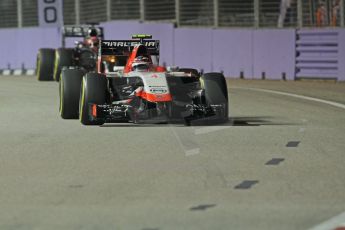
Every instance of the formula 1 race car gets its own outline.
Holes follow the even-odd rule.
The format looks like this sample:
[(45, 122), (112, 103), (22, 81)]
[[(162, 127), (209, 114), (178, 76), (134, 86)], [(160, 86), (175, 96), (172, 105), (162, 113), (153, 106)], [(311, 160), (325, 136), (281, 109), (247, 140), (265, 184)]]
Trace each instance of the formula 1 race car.
[[(103, 27), (96, 27), (93, 25), (83, 25), (81, 26), (64, 26), (62, 29), (62, 48), (55, 49), (47, 48), (41, 48), (38, 53), (37, 58), (36, 74), (39, 81), (49, 81), (54, 80), (59, 81), (61, 72), (61, 69), (65, 66), (78, 66), (85, 69), (87, 71), (96, 70), (96, 64), (99, 41), (101, 39), (103, 39)], [(85, 39), (82, 41), (76, 41), (75, 44), (76, 44), (75, 48), (65, 48), (66, 38), (70, 37), (82, 37)]]
[[(60, 116), (65, 119), (79, 119), (83, 125), (101, 125), (107, 122), (127, 122), (140, 123), (145, 122), (156, 123), (182, 121), (187, 125), (196, 120), (207, 120), (228, 121), (228, 95), (226, 81), (222, 73), (210, 73), (200, 74), (196, 69), (182, 68), (166, 68), (158, 65), (159, 61), (159, 40), (145, 40), (153, 37), (149, 35), (134, 35), (131, 40), (102, 40), (99, 49), (98, 64), (98, 72), (92, 72), (86, 73), (79, 69), (64, 69), (61, 74), (60, 87)], [(111, 58), (116, 62), (108, 62)]]

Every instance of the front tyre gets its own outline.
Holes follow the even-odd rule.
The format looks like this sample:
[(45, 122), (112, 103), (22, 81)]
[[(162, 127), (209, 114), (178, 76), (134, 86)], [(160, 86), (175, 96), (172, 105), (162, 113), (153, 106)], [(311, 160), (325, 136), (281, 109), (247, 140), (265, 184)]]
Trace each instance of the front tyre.
[(46, 48), (41, 48), (43, 49), (39, 49), (37, 57), (36, 70), (37, 79), (40, 81), (52, 81), (53, 79), (54, 59), (54, 49)]
[(79, 119), (83, 125), (101, 125), (105, 122), (103, 119), (99, 119), (95, 120), (91, 118), (90, 114), (90, 105), (93, 104), (101, 105), (106, 104), (107, 94), (107, 80), (105, 76), (100, 74), (94, 73), (87, 73), (83, 78), (81, 87), (79, 109)]
[(222, 112), (219, 116), (218, 119), (222, 121), (227, 121), (228, 119), (229, 112), (228, 99), (228, 94), (226, 81), (224, 75), (221, 73), (207, 73), (203, 75), (200, 77), (201, 86), (204, 90), (205, 102), (207, 106), (218, 105), (222, 105), (223, 107)]
[(77, 69), (63, 69), (61, 74), (61, 78), (59, 83), (60, 105), (59, 109), (60, 115), (63, 119), (78, 119), (79, 109), (79, 101), (81, 84), (83, 75), (84, 75), (84, 71)]

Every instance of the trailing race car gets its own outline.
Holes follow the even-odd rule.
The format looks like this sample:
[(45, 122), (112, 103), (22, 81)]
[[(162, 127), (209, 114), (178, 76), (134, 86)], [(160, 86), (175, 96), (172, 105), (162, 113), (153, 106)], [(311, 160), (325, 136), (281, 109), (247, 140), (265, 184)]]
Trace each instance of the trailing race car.
[[(49, 81), (54, 80), (59, 81), (61, 72), (61, 69), (65, 66), (79, 66), (87, 71), (96, 70), (96, 64), (99, 41), (101, 39), (103, 39), (103, 27), (96, 27), (93, 25), (83, 25), (81, 26), (64, 26), (62, 29), (62, 48), (55, 49), (47, 48), (41, 48), (38, 53), (37, 58), (37, 62), (36, 71), (38, 80), (43, 81)], [(69, 37), (83, 37), (85, 40), (76, 42), (76, 48), (65, 48), (65, 40)]]
[[(79, 118), (83, 125), (101, 125), (107, 122), (132, 122), (136, 123), (147, 122), (157, 123), (176, 121), (183, 121), (187, 125), (196, 120), (207, 120), (228, 121), (228, 97), (226, 81), (222, 73), (210, 73), (200, 74), (196, 69), (181, 68), (167, 71), (165, 67), (159, 65), (159, 40), (145, 40), (153, 37), (149, 35), (134, 35), (132, 40), (103, 40), (99, 48), (98, 65), (98, 73), (92, 72), (86, 73), (77, 69), (63, 69), (60, 84), (60, 113), (63, 119), (74, 119)], [(115, 59), (114, 65), (110, 67), (108, 59)]]

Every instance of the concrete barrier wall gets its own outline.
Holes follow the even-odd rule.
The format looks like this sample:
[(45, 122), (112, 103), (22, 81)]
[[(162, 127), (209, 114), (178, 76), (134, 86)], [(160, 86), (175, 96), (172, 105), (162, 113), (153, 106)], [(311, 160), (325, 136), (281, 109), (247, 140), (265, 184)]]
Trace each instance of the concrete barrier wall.
[[(283, 73), (285, 73), (286, 79), (294, 79), (295, 75), (295, 57), (296, 37), (294, 29), (267, 29), (263, 30), (247, 29), (226, 29), (196, 28), (174, 28), (172, 24), (164, 23), (142, 23), (134, 21), (115, 21), (111, 22), (102, 23), (105, 29), (105, 39), (129, 39), (132, 34), (139, 33), (152, 34), (154, 38), (161, 40), (161, 63), (165, 63), (168, 65), (177, 65), (183, 67), (191, 67), (204, 70), (205, 72), (212, 71), (223, 71), (226, 76), (237, 78), (242, 74), (246, 78), (262, 78), (263, 73), (267, 79), (282, 79)], [(25, 68), (35, 68), (37, 50), (42, 47), (50, 47), (55, 48), (61, 46), (61, 36), (58, 29), (54, 28), (26, 28), (22, 29), (0, 29), (0, 69), (6, 69), (9, 65), (12, 69), (21, 68), (24, 63)], [(340, 61), (345, 62), (345, 29), (340, 32)], [(73, 39), (68, 39), (67, 46), (73, 46)], [(345, 72), (345, 64), (343, 64), (341, 72)]]
[(295, 30), (293, 29), (276, 30), (270, 29), (272, 30), (255, 30), (253, 34), (253, 77), (262, 79), (262, 75), (264, 75), (266, 79), (282, 79), (285, 72), (285, 78), (289, 80), (293, 80), (295, 75)]
[(226, 76), (236, 77), (236, 78), (241, 76), (241, 74), (247, 78), (251, 78), (254, 76), (253, 72), (254, 68), (253, 43), (253, 37), (254, 31), (249, 29), (243, 29), (235, 30), (228, 31), (230, 30), (213, 30), (213, 58), (212, 62), (214, 71), (223, 71)]
[(339, 31), (339, 35), (338, 37), (339, 41), (338, 62), (338, 80), (341, 81), (345, 81), (345, 29)]
[(36, 58), (37, 52), (39, 48), (50, 48), (48, 47), (56, 48), (61, 45), (61, 39), (57, 28), (26, 28), (22, 29), (0, 29), (0, 69), (4, 69), (9, 67), (13, 69), (16, 68), (21, 68), (24, 63), (26, 68), (35, 68)]

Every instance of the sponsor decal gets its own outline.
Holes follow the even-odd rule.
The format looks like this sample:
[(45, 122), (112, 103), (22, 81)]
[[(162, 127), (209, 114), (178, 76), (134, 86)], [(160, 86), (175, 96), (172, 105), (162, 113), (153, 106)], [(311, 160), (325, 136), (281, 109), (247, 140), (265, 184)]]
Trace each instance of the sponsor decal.
[(165, 88), (150, 88), (150, 92), (156, 94), (164, 94), (168, 92), (169, 91)]
[[(102, 42), (103, 46), (112, 47), (133, 47), (140, 44), (140, 42), (136, 41), (104, 41)], [(147, 47), (156, 47), (156, 42), (154, 41), (147, 41), (143, 44)]]
[(164, 94), (168, 92), (168, 90), (166, 86), (149, 86), (150, 90), (151, 93), (158, 94)]

